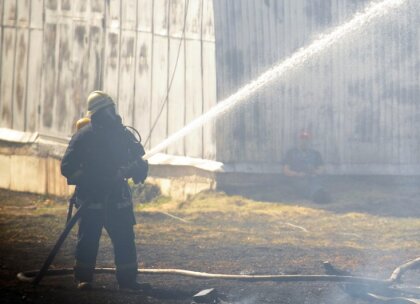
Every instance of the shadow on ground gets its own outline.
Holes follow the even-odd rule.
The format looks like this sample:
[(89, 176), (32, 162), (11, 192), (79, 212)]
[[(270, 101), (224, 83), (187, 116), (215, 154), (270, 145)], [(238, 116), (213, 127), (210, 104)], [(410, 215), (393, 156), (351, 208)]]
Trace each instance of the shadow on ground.
[(283, 177), (279, 176), (274, 176), (269, 180), (265, 181), (264, 184), (250, 184), (230, 186), (223, 187), (223, 191), (229, 195), (239, 195), (256, 201), (275, 202), (280, 202), (286, 204), (298, 205), (321, 209), (337, 213), (347, 213), (351, 212), (366, 213), (379, 216), (404, 217), (420, 217), (420, 178), (416, 177), (409, 177), (397, 176), (393, 177), (375, 176), (366, 177), (362, 176), (349, 177), (331, 176), (325, 178), (324, 185), (331, 195), (332, 199), (331, 203), (325, 204), (316, 204), (304, 198), (293, 190), (292, 184)]

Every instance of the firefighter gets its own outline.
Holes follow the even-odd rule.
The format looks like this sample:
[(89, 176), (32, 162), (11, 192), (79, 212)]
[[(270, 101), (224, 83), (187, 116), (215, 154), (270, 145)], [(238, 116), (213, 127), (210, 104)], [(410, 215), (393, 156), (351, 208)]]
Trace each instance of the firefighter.
[(140, 290), (147, 286), (137, 282), (137, 257), (133, 227), (135, 220), (133, 211), (131, 193), (127, 179), (132, 178), (135, 183), (143, 182), (147, 176), (148, 168), (147, 161), (143, 160), (144, 150), (141, 144), (132, 133), (127, 130), (122, 123), (121, 117), (117, 114), (114, 102), (110, 96), (101, 91), (93, 91), (88, 98), (88, 110), (90, 114), (90, 121), (72, 137), (61, 163), (61, 172), (67, 179), (68, 184), (76, 186), (75, 197), (76, 207), (84, 206), (79, 223), (78, 237), (75, 256), (74, 274), (79, 289), (91, 289), (99, 242), (103, 226), (106, 230), (112, 241), (114, 249), (116, 269), (116, 278), (121, 289)]
[(283, 173), (288, 179), (294, 189), (302, 196), (317, 203), (327, 203), (331, 200), (330, 195), (324, 188), (324, 184), (322, 176), (324, 163), (321, 154), (316, 150), (311, 148), (312, 134), (306, 130), (302, 130), (299, 134), (299, 146), (288, 150), (283, 161)]

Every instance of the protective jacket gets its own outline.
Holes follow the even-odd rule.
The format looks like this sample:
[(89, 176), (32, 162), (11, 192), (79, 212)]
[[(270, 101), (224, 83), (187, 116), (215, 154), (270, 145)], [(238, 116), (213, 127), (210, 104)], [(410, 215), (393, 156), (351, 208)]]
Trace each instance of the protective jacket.
[(88, 203), (93, 209), (100, 208), (104, 203), (111, 202), (118, 208), (131, 204), (131, 194), (126, 179), (134, 176), (127, 176), (127, 170), (123, 171), (122, 169), (130, 167), (133, 163), (140, 162), (142, 166), (134, 166), (135, 170), (131, 170), (131, 175), (135, 174), (142, 177), (136, 179), (143, 182), (147, 175), (147, 163), (140, 158), (145, 154), (144, 149), (131, 132), (130, 132), (121, 124), (111, 128), (101, 128), (90, 123), (73, 135), (61, 163), (61, 172), (67, 179), (68, 184), (72, 185), (76, 185), (76, 203), (81, 204)]

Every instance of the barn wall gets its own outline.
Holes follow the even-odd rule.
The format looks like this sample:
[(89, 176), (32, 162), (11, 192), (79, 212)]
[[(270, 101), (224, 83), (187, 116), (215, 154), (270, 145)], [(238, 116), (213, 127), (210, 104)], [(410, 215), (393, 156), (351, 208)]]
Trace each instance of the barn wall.
[[(278, 170), (285, 151), (296, 144), (298, 132), (302, 129), (310, 129), (314, 135), (313, 144), (322, 154), (332, 172), (371, 173), (411, 173), (420, 171), (420, 118), (420, 55), (420, 2), (416, 0), (407, 0), (401, 9), (339, 42), (306, 65), (290, 73), (253, 97), (252, 102), (238, 107), (217, 121), (217, 159), (226, 163), (252, 164)], [(222, 100), (274, 64), (286, 58), (302, 47), (308, 44), (319, 35), (349, 20), (353, 14), (366, 6), (371, 0), (244, 0), (240, 1), (214, 0), (216, 38), (217, 84), (218, 101)]]
[[(154, 146), (216, 103), (215, 44), (212, 0), (2, 0), (0, 4), (0, 127), (32, 132), (38, 132), (59, 137), (69, 137), (74, 131), (74, 125), (86, 110), (86, 98), (90, 91), (100, 89), (107, 91), (118, 103), (118, 110), (125, 123), (137, 127), (145, 140), (153, 128), (147, 148)], [(207, 126), (167, 149), (167, 153), (212, 159), (215, 158), (214, 128)]]

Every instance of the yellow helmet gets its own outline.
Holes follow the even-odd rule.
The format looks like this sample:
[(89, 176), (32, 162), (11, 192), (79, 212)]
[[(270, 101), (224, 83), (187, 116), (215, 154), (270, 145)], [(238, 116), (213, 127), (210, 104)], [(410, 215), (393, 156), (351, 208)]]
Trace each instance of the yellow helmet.
[(116, 105), (112, 99), (109, 95), (102, 91), (94, 91), (89, 94), (87, 101), (88, 103), (88, 111), (93, 115), (99, 110), (112, 105)]

